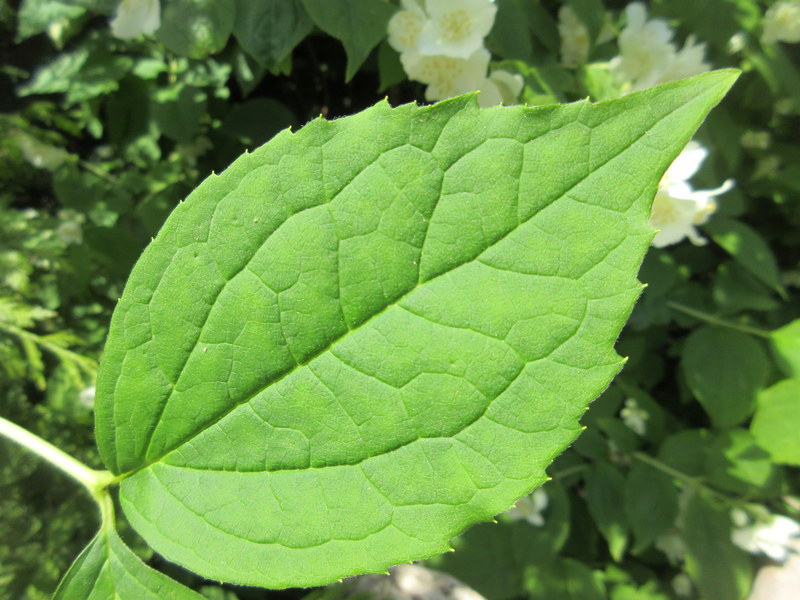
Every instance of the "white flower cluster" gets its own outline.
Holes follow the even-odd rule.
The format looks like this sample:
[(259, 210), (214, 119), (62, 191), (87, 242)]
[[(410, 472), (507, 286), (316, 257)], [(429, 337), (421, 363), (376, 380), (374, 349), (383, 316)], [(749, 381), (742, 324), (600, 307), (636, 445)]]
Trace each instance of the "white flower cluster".
[(117, 7), (115, 16), (110, 23), (112, 34), (116, 37), (122, 39), (132, 39), (140, 36), (154, 34), (159, 28), (161, 23), (160, 16), (160, 0), (121, 0)]
[(733, 542), (746, 551), (755, 554), (763, 554), (777, 562), (785, 562), (791, 554), (800, 552), (800, 523), (782, 515), (775, 515), (767, 513), (763, 507), (753, 506), (753, 511), (757, 513), (758, 518), (755, 523), (751, 523), (751, 518), (744, 510), (736, 509), (731, 513), (731, 518), (735, 527), (731, 535)]
[(642, 436), (646, 434), (647, 428), (647, 422), (649, 419), (649, 413), (643, 408), (639, 406), (637, 401), (631, 397), (625, 400), (624, 408), (620, 412), (620, 416), (626, 426), (638, 435)]
[(393, 16), (388, 25), (389, 43), (400, 55), (401, 62), (408, 78), (427, 84), (425, 97), (429, 101), (441, 100), (479, 89), (478, 101), (482, 106), (516, 103), (523, 86), (522, 76), (497, 69), (487, 77), (490, 55), (484, 44), (484, 39), (492, 28), (497, 8), (492, 0), (401, 0), (402, 9)]
[(683, 48), (679, 50), (672, 41), (673, 31), (663, 19), (647, 19), (647, 11), (643, 3), (635, 2), (628, 5), (625, 10), (627, 24), (620, 34), (618, 42), (620, 54), (611, 61), (610, 68), (622, 86), (622, 91), (626, 93), (645, 89), (663, 83), (692, 76), (710, 70), (710, 65), (704, 61), (705, 45), (696, 43), (693, 36), (689, 36)]
[(714, 198), (732, 188), (734, 184), (733, 180), (727, 180), (720, 187), (710, 190), (694, 190), (688, 181), (699, 169), (708, 154), (707, 150), (697, 142), (691, 141), (667, 170), (661, 180), (653, 203), (650, 221), (650, 225), (659, 230), (651, 244), (657, 247), (662, 247), (675, 244), (687, 238), (696, 245), (702, 245), (707, 242), (697, 231), (696, 226), (705, 223), (716, 210), (717, 206)]
[(762, 41), (766, 43), (785, 42), (793, 43), (800, 42), (800, 0), (792, 0), (790, 1), (781, 1), (777, 2), (770, 7), (765, 14)]

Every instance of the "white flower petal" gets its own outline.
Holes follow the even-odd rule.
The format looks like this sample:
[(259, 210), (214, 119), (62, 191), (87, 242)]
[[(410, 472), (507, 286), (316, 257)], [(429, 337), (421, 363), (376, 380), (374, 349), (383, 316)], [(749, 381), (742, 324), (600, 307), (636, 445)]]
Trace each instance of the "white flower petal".
[(679, 155), (673, 162), (667, 170), (662, 178), (660, 185), (664, 187), (668, 187), (675, 182), (685, 182), (695, 175), (702, 165), (708, 154), (708, 150), (692, 139), (685, 147)]
[(800, 0), (775, 2), (767, 11), (764, 18), (764, 27), (762, 37), (762, 41), (766, 43), (774, 43), (780, 41), (792, 43), (800, 42)]
[(404, 9), (394, 14), (388, 24), (388, 42), (395, 50), (401, 53), (406, 52), (416, 51), (418, 46), (419, 36), (424, 26), (427, 16), (420, 5), (416, 0), (403, 0), (402, 5)]
[(401, 62), (409, 78), (428, 84), (426, 91), (426, 100), (433, 101), (449, 98), (472, 91), (479, 90), (486, 79), (486, 73), (490, 57), (489, 53), (485, 48), (481, 47), (466, 60), (447, 56), (428, 56), (418, 53), (405, 53), (401, 55)]
[(429, 19), (425, 24), (419, 36), (418, 51), (426, 55), (442, 55), (457, 58), (467, 59), (477, 50), (483, 46), (483, 40), (493, 27), (497, 6), (490, 0), (427, 0), (426, 7)]

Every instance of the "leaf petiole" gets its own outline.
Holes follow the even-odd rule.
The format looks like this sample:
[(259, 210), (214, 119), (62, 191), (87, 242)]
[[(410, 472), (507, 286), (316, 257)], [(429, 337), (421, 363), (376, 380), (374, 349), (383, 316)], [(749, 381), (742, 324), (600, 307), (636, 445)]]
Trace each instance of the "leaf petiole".
[(14, 442), (38, 455), (83, 485), (103, 509), (104, 505), (104, 491), (114, 479), (114, 475), (107, 471), (100, 471), (92, 469), (48, 442), (27, 430), (0, 416), (0, 435)]

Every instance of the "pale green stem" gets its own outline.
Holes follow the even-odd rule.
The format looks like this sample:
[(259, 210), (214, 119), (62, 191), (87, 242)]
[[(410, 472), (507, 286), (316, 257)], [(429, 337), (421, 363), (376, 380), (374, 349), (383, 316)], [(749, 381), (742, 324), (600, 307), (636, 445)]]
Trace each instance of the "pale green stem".
[(108, 494), (103, 491), (113, 479), (113, 474), (107, 471), (100, 471), (92, 469), (36, 435), (21, 427), (0, 416), (0, 434), (10, 440), (38, 455), (83, 485), (100, 505), (105, 512), (103, 496)]
[(737, 330), (742, 332), (765, 338), (770, 338), (770, 333), (765, 330), (725, 320), (696, 309), (689, 307), (673, 301), (667, 301), (667, 306), (675, 310), (689, 315), (712, 324)]
[(633, 457), (657, 469), (670, 476), (683, 482), (689, 486), (698, 489), (702, 489), (727, 503), (736, 502), (736, 499), (731, 497), (705, 485), (700, 479), (690, 476), (673, 468), (659, 460), (647, 454), (637, 451), (632, 453)]

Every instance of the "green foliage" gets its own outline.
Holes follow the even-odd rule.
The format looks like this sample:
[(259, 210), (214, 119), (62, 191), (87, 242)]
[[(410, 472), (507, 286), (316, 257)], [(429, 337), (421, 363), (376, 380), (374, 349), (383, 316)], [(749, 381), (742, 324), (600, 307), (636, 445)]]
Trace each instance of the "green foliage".
[(77, 559), (63, 579), (52, 600), (90, 600), (110, 598), (135, 598), (143, 600), (200, 600), (202, 596), (177, 583), (168, 577), (146, 566), (126, 547), (113, 528), (104, 527), (102, 531), (95, 537)]
[(796, 424), (800, 418), (800, 404), (798, 400), (800, 389), (800, 382), (796, 379), (786, 379), (767, 389), (759, 394), (757, 407), (752, 426), (752, 432), (760, 447), (769, 452), (775, 462), (782, 464), (800, 465), (800, 440), (797, 435)]
[[(202, 184), (172, 215), (138, 262), (115, 312), (98, 381), (97, 434), (101, 455), (114, 473), (124, 473), (120, 502), (134, 526), (160, 554), (208, 577), (264, 587), (313, 585), (446, 551), (449, 539), (475, 521), (488, 520), (546, 479), (543, 466), (575, 438), (584, 406), (606, 387), (620, 365), (611, 347), (640, 289), (633, 275), (648, 244), (648, 193), (674, 156), (648, 148), (678, 148), (731, 84), (732, 74), (723, 72), (602, 105), (576, 104), (545, 109), (507, 108), (481, 112), (470, 96), (426, 108), (379, 106), (335, 123), (317, 119), (293, 135), (287, 131)], [(625, 547), (613, 528), (621, 522), (623, 477), (603, 464), (587, 484), (588, 503), (618, 559)], [(641, 177), (619, 186), (617, 173), (636, 170)], [(186, 495), (199, 478), (206, 493)], [(204, 541), (194, 546), (173, 541), (194, 536)], [(546, 164), (561, 167), (555, 179)], [(609, 243), (596, 249), (597, 235)]]
[[(759, 523), (778, 513), (798, 521), (797, 377), (800, 372), (800, 244), (799, 174), (800, 45), (762, 39), (768, 2), (759, 0), (649, 1), (649, 17), (667, 17), (677, 48), (692, 36), (711, 68), (734, 66), (744, 71), (738, 83), (696, 135), (710, 154), (693, 181), (696, 188), (713, 188), (729, 177), (736, 187), (715, 199), (716, 211), (696, 227), (709, 243), (698, 247), (687, 241), (649, 251), (638, 276), (647, 285), (615, 347), (627, 359), (623, 371), (580, 419), (585, 431), (546, 471), (554, 480), (540, 488), (547, 504), (531, 522), (501, 514), (496, 524), (478, 524), (451, 542), (457, 550), (427, 562), (462, 579), (489, 598), (609, 598), (613, 599), (744, 598), (764, 555), (742, 553), (730, 540), (741, 524), (730, 520), (732, 508), (759, 516)], [(94, 467), (102, 466), (93, 439), (94, 376), (112, 314), (136, 260), (172, 211), (208, 174), (221, 172), (238, 156), (277, 135), (282, 142), (309, 134), (283, 132), (323, 115), (330, 119), (353, 114), (387, 97), (392, 107), (425, 97), (421, 84), (411, 80), (386, 36), (387, 20), (405, 6), (395, 0), (321, 2), (306, 0), (160, 0), (154, 32), (123, 40), (113, 36), (109, 24), (121, 8), (118, 0), (0, 2), (0, 99), (0, 402), (3, 416), (26, 427)], [(531, 104), (619, 98), (623, 83), (610, 67), (621, 51), (619, 34), (626, 26), (625, 3), (590, 0), (540, 1), (496, 0), (497, 15), (484, 44), (493, 57), (487, 75), (499, 69), (524, 78), (519, 100)], [(96, 512), (87, 496), (55, 469), (0, 440), (0, 599), (48, 599), (73, 560), (97, 532)], [(284, 598), (262, 590), (209, 584), (157, 556), (121, 519), (116, 526), (136, 557), (102, 535), (92, 547), (108, 551), (105, 573), (142, 561), (213, 600)], [(568, 5), (586, 29), (586, 58), (565, 65), (564, 44), (571, 32), (558, 28), (561, 5)], [(556, 262), (561, 251), (574, 251), (572, 237), (591, 236), (593, 249), (606, 248), (612, 238), (593, 233), (594, 223), (567, 219), (561, 246), (537, 258)], [(465, 212), (468, 236), (452, 235), (452, 255), (472, 247), (476, 229)], [(489, 300), (476, 291), (457, 317), (474, 320)], [(339, 162), (354, 161), (381, 129), (339, 152)], [(327, 530), (328, 522), (296, 511), (298, 531)], [(350, 588), (346, 583), (314, 591), (312, 597), (343, 598)], [(504, 167), (490, 157), (471, 171), (490, 178)], [(363, 252), (361, 263), (380, 264), (389, 254)], [(482, 213), (487, 236), (502, 219)], [(408, 330), (410, 350), (422, 344), (417, 330)], [(633, 171), (616, 177), (623, 187), (639, 176)], [(568, 165), (577, 154), (573, 147), (558, 159)], [(237, 460), (249, 453), (231, 440)], [(318, 240), (330, 230), (322, 227), (307, 235)], [(309, 492), (297, 506), (310, 506), (316, 499)], [(201, 297), (196, 293), (185, 305), (196, 309)], [(356, 325), (353, 338), (372, 320)]]

